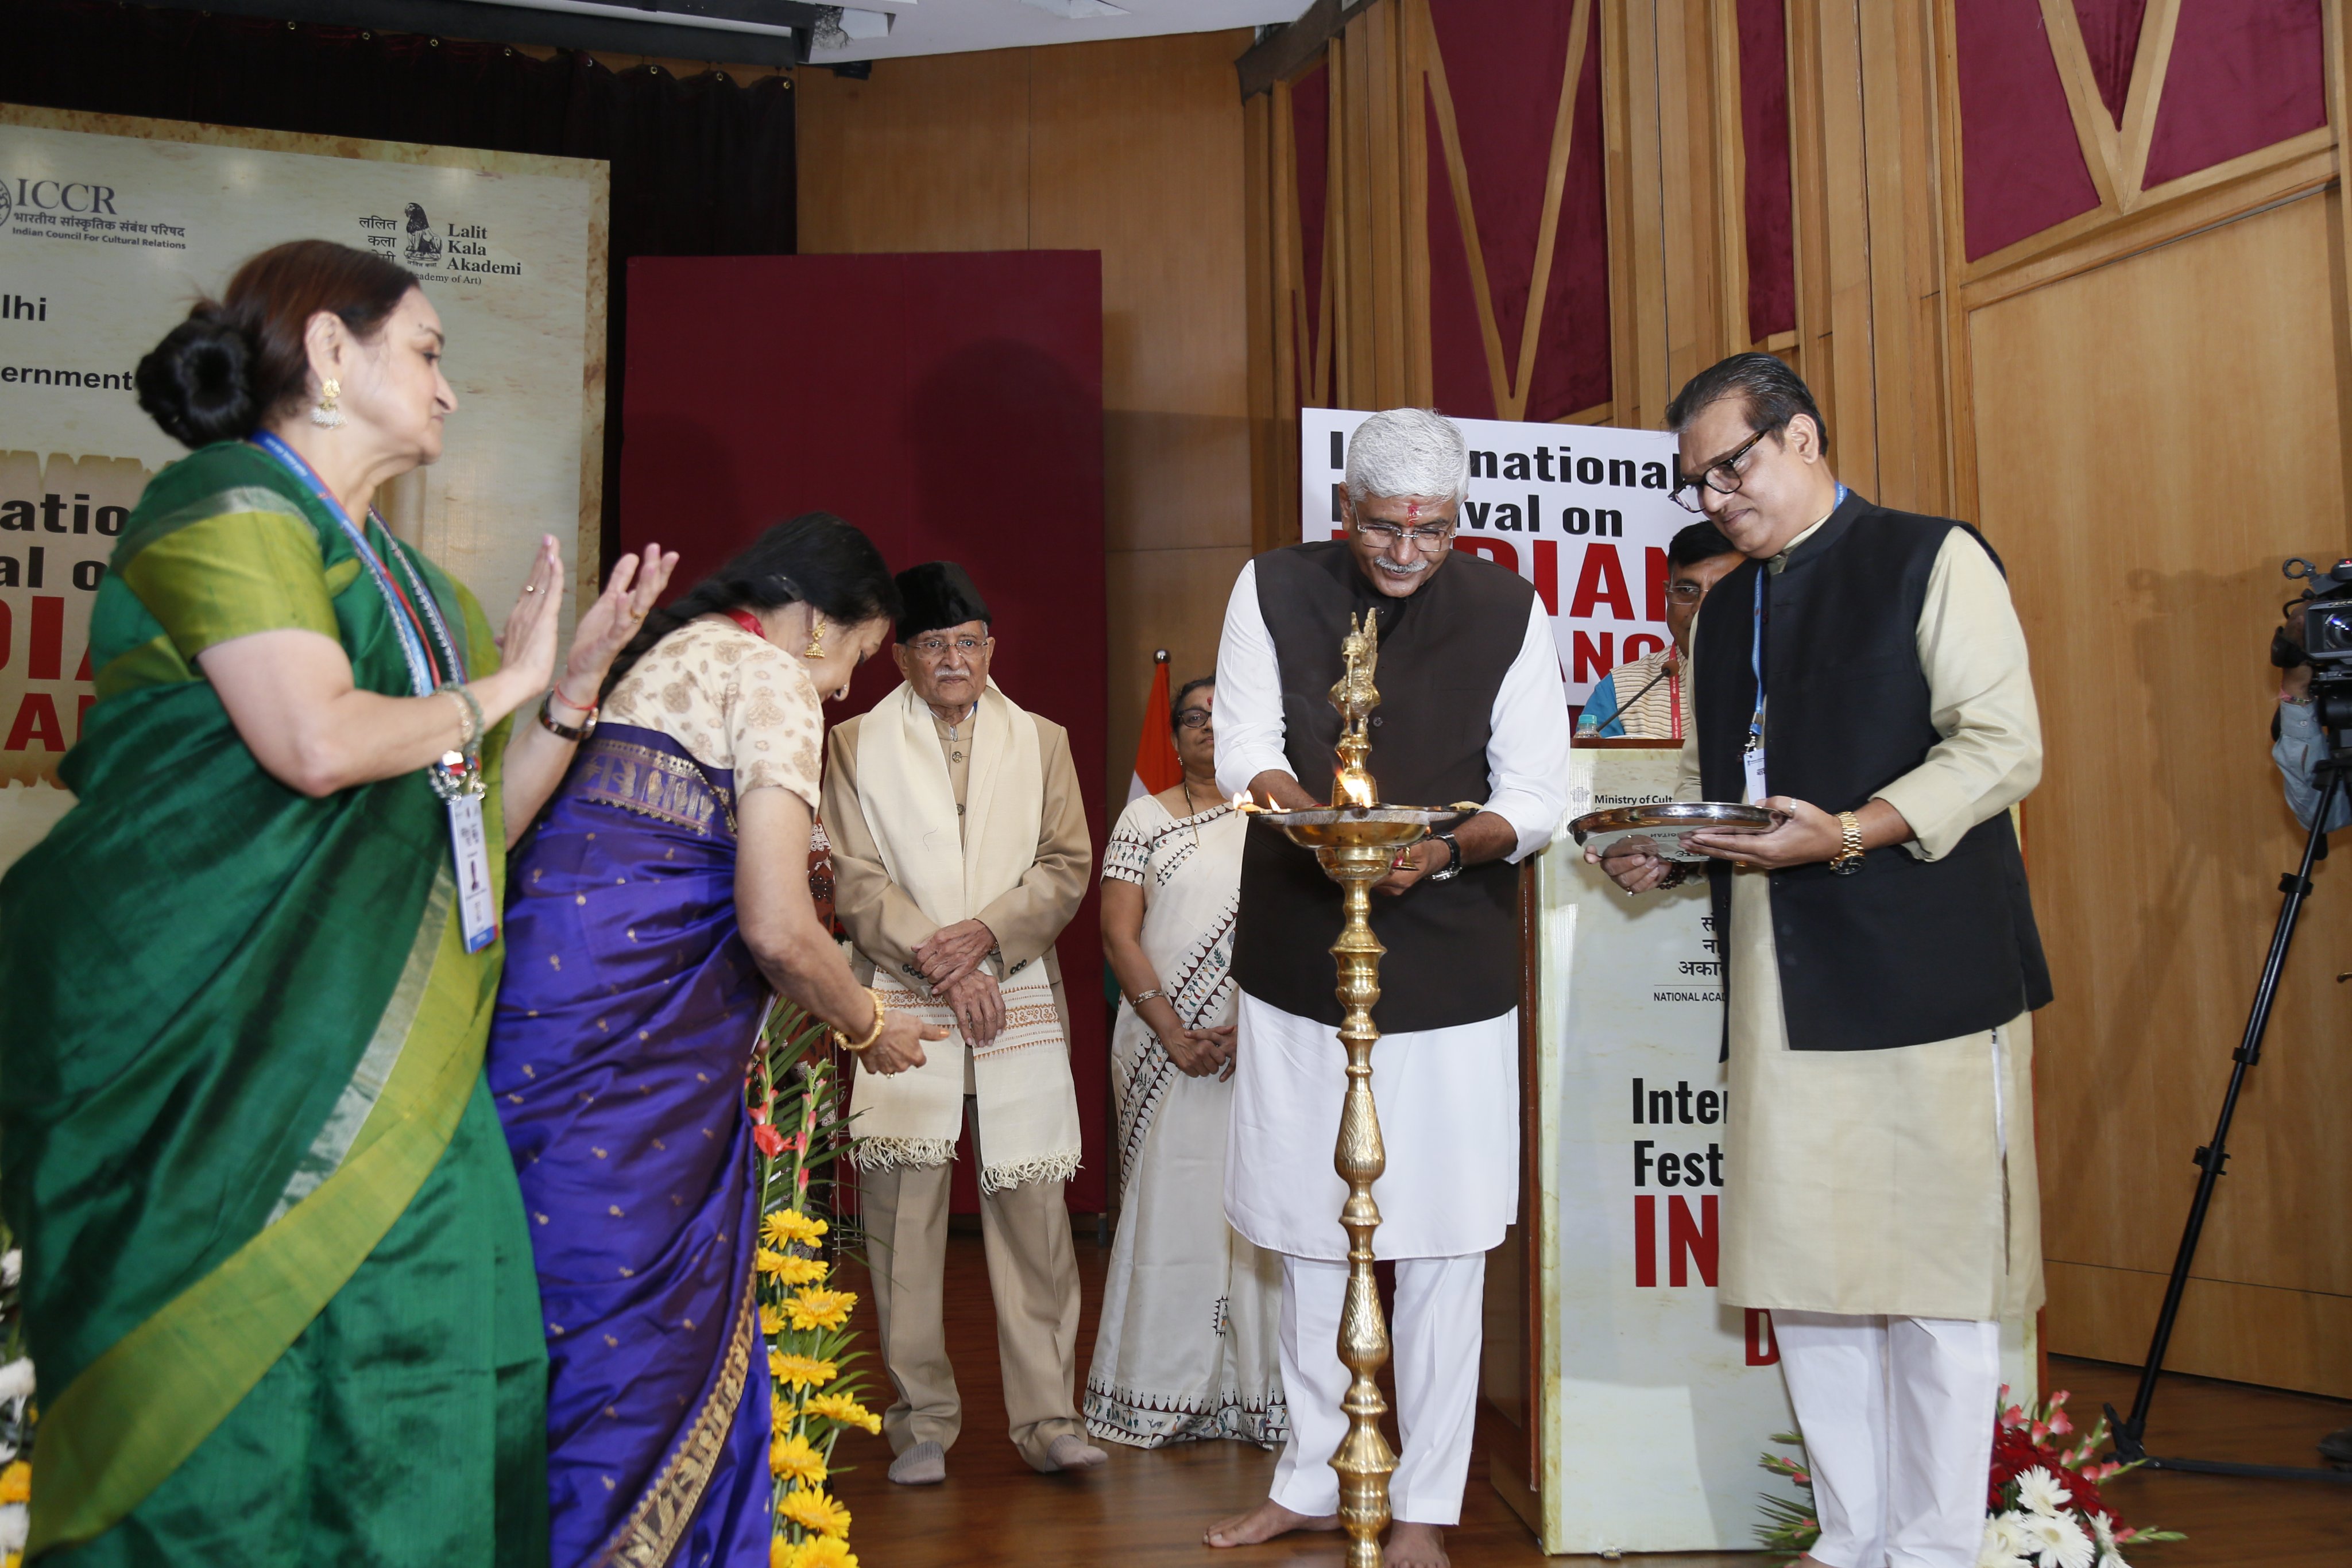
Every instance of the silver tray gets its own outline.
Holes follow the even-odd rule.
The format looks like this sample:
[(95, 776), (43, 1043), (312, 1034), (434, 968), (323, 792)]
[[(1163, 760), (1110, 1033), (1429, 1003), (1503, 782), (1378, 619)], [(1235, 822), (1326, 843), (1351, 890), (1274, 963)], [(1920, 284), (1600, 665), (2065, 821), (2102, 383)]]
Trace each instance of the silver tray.
[(1759, 833), (1769, 831), (1788, 820), (1790, 813), (1775, 808), (1717, 802), (1663, 802), (1591, 812), (1574, 819), (1569, 826), (1578, 844), (1604, 856), (1612, 847), (1629, 840), (1646, 839), (1664, 859), (1700, 863), (1711, 858), (1684, 845), (1685, 835), (1698, 831)]

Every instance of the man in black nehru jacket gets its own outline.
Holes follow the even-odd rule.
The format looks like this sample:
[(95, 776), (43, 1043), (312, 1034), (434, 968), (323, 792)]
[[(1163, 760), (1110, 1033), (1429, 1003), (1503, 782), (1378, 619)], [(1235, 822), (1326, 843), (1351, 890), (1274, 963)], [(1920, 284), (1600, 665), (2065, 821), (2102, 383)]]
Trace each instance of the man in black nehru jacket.
[[(1747, 559), (1707, 594), (1694, 632), (1694, 728), (1683, 752), (1685, 798), (1769, 804), (1790, 817), (1766, 835), (1693, 835), (1708, 855), (1718, 930), (1726, 931), (1729, 1104), (1719, 1295), (1728, 1304), (1769, 1310), (1811, 1467), (1822, 1534), (1805, 1561), (1829, 1568), (1971, 1568), (1978, 1562), (2000, 1377), (1999, 1321), (2029, 1313), (2043, 1299), (2031, 1083), (2031, 1012), (2052, 996), (2009, 809), (2037, 783), (2042, 752), (2024, 641), (1997, 558), (1967, 525), (1882, 508), (1836, 482), (1820, 413), (1803, 382), (1774, 357), (1748, 352), (1701, 371), (1667, 408), (1685, 478), (1675, 497), (1706, 515)], [(1657, 886), (1673, 873), (1653, 852), (1630, 850), (1604, 862), (1629, 893)]]
[[(1436, 413), (1403, 408), (1375, 414), (1356, 429), (1346, 454), (1345, 538), (1263, 554), (1244, 568), (1229, 603), (1218, 664), (1216, 760), (1221, 788), (1287, 807), (1324, 805), (1333, 779), (1339, 718), (1329, 701), (1351, 615), (1376, 614), (1381, 632), (1370, 766), (1384, 798), (1420, 805), (1484, 800), (1484, 810), (1410, 851), (1376, 890), (1371, 925), (1385, 947), (1372, 1068), (1389, 1166), (1373, 1191), (1382, 1217), (1375, 1253), (1396, 1260), (1395, 1364), (1402, 1452), (1391, 1485), (1390, 1568), (1433, 1568), (1447, 1562), (1439, 1530), (1458, 1521), (1477, 1390), (1484, 1254), (1502, 1240), (1518, 1194), (1517, 1007), (1521, 977), (1516, 862), (1545, 846), (1564, 809), (1570, 728), (1551, 624), (1525, 579), (1449, 547), (1468, 471), (1462, 434)], [(1290, 1530), (1335, 1528), (1339, 1481), (1328, 1462), (1348, 1427), (1336, 1335), (1348, 1273), (1340, 1209), (1348, 1192), (1332, 1166), (1345, 1083), (1330, 946), (1342, 926), (1341, 894), (1309, 852), (1265, 825), (1252, 825), (1244, 848), (1233, 969), (1241, 995), (1224, 1207), (1240, 1234), (1283, 1257), (1286, 1292), (1278, 1354), (1292, 1427), (1265, 1503), (1210, 1531), (1210, 1545), (1243, 1546)]]

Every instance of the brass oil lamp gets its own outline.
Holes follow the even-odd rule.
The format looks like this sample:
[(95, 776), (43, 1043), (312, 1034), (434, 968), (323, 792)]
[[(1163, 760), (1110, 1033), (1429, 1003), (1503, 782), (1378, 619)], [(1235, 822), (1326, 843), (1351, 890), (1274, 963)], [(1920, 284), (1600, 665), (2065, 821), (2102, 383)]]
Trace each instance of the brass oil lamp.
[(1346, 1012), (1339, 1036), (1347, 1052), (1347, 1086), (1335, 1156), (1336, 1169), (1349, 1189), (1339, 1220), (1349, 1238), (1349, 1275), (1339, 1337), (1339, 1356), (1353, 1375), (1343, 1406), (1349, 1418), (1349, 1432), (1330, 1461), (1340, 1480), (1340, 1521), (1349, 1538), (1348, 1568), (1380, 1568), (1381, 1534), (1391, 1521), (1389, 1481), (1398, 1461), (1380, 1426), (1388, 1406), (1374, 1379), (1391, 1350), (1376, 1286), (1372, 1238), (1381, 1219), (1370, 1189), (1384, 1170), (1385, 1155), (1372, 1088), (1372, 1049), (1380, 1036), (1370, 1012), (1380, 998), (1379, 969), (1385, 948), (1370, 928), (1370, 890), (1391, 870), (1396, 857), (1437, 825), (1477, 810), (1475, 804), (1433, 809), (1382, 805), (1369, 768), (1368, 716), (1381, 701), (1373, 682), (1377, 655), (1378, 623), (1369, 612), (1351, 626), (1342, 644), (1344, 673), (1329, 697), (1343, 719), (1331, 806), (1309, 810), (1245, 809), (1315, 852), (1322, 869), (1343, 888), (1344, 927), (1332, 948), (1339, 978), (1335, 991)]

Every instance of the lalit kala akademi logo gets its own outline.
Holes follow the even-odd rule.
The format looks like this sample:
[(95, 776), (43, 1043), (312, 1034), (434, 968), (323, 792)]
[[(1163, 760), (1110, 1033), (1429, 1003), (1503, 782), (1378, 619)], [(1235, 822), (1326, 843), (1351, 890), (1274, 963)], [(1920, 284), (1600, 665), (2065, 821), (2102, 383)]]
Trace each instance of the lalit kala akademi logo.
[(522, 263), (491, 251), (489, 228), (478, 224), (449, 224), (437, 231), (421, 203), (404, 203), (402, 221), (371, 214), (357, 220), (373, 249), (414, 269), (464, 275), (500, 275), (519, 277), (523, 272)]

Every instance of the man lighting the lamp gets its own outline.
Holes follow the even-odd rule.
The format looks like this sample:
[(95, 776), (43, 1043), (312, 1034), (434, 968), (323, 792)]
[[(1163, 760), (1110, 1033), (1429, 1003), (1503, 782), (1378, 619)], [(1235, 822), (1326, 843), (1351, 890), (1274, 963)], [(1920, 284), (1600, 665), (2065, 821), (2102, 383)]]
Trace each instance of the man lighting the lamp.
[[(1467, 445), (1454, 424), (1426, 410), (1378, 413), (1357, 428), (1347, 451), (1343, 538), (1264, 554), (1244, 568), (1229, 602), (1218, 662), (1216, 759), (1220, 789), (1284, 808), (1317, 808), (1334, 774), (1340, 720), (1329, 700), (1352, 614), (1378, 616), (1380, 706), (1371, 720), (1372, 766), (1384, 797), (1420, 805), (1483, 800), (1484, 810), (1407, 851), (1377, 890), (1371, 925), (1386, 949), (1371, 1062), (1389, 1166), (1373, 1191), (1381, 1214), (1375, 1253), (1396, 1260), (1395, 1362), (1402, 1453), (1391, 1484), (1390, 1568), (1437, 1568), (1447, 1562), (1440, 1531), (1458, 1520), (1477, 1391), (1484, 1257), (1515, 1217), (1518, 1186), (1517, 1011), (1520, 976), (1516, 862), (1545, 846), (1563, 810), (1570, 728), (1551, 628), (1529, 584), (1513, 572), (1449, 549), (1467, 477)], [(1339, 1483), (1329, 1461), (1349, 1427), (1337, 1336), (1348, 1272), (1340, 1211), (1348, 1191), (1331, 1164), (1346, 1083), (1330, 946), (1342, 926), (1341, 894), (1307, 850), (1254, 822), (1245, 844), (1233, 970), (1241, 991), (1225, 1197), (1227, 1218), (1247, 1240), (1282, 1255), (1286, 1287), (1278, 1356), (1293, 1425), (1265, 1502), (1210, 1530), (1210, 1546), (1245, 1546), (1293, 1530), (1336, 1529)]]
[[(1707, 855), (1717, 930), (1726, 931), (1729, 1103), (1719, 1298), (1770, 1312), (1816, 1488), (1822, 1535), (1805, 1561), (1821, 1568), (1969, 1568), (1978, 1559), (1999, 1385), (1999, 1320), (2029, 1312), (2043, 1299), (2032, 1097), (2032, 1012), (2052, 996), (2009, 809), (2038, 781), (2042, 749), (2024, 641), (1998, 559), (1972, 528), (1875, 506), (1834, 479), (1822, 416), (1803, 382), (1774, 357), (1748, 352), (1701, 371), (1667, 408), (1685, 477), (1675, 497), (1706, 516), (1747, 559), (1707, 593), (1693, 634), (1694, 724), (1682, 753), (1685, 799), (1762, 804), (1789, 813), (1771, 831), (1694, 833), (1686, 841)], [(1678, 879), (1680, 869), (1635, 839), (1601, 862), (1629, 894)]]

